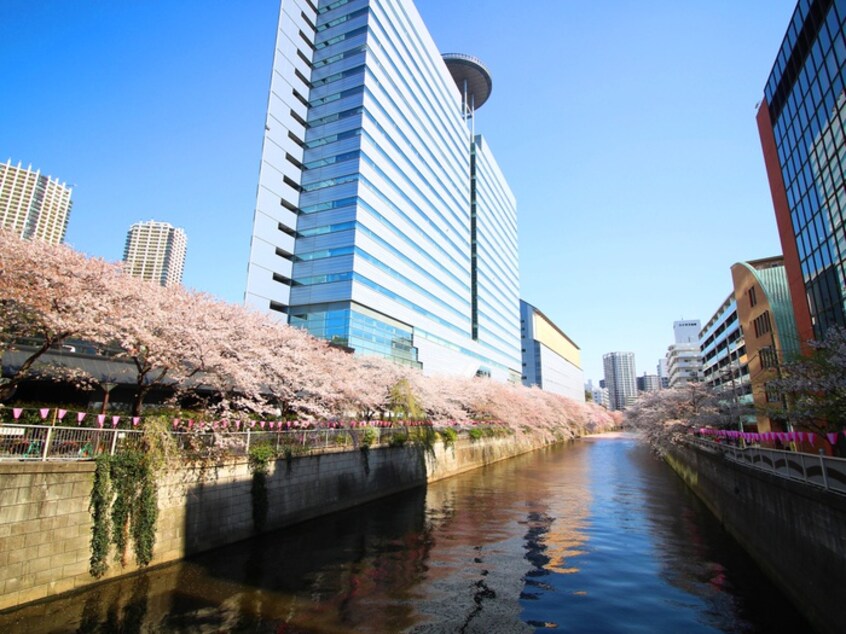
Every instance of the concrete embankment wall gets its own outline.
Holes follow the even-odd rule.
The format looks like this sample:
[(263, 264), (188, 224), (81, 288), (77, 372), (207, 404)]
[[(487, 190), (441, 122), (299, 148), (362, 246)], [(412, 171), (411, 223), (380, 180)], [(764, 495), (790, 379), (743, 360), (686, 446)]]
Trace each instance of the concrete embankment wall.
[(723, 458), (721, 454), (689, 446), (676, 446), (665, 456), (666, 460), (778, 586), (788, 595), (814, 626), (822, 632), (843, 632), (846, 619), (846, 497), (739, 465)]
[[(89, 462), (69, 463), (5, 462), (0, 463), (0, 610), (85, 587), (97, 581), (88, 573), (92, 522), (89, 506), (95, 464)], [(462, 439), (447, 447), (441, 441), (428, 450), (419, 446), (387, 447), (282, 459), (273, 464), (267, 478), (268, 508), (266, 530), (272, 530), (389, 495), (539, 448), (542, 443), (512, 438), (488, 438), (475, 441)], [(234, 460), (212, 467), (186, 467), (159, 478), (159, 515), (152, 566), (175, 561), (183, 557), (254, 536), (251, 489), (252, 475), (245, 460)], [(126, 567), (112, 561), (105, 580), (138, 571), (130, 550)]]

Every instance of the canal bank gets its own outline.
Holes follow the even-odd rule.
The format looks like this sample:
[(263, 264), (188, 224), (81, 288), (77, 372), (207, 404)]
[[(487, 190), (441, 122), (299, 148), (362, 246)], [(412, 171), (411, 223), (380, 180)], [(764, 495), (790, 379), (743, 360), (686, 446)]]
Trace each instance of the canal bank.
[(813, 631), (676, 474), (634, 438), (600, 437), (548, 447), (339, 512), (49, 600), (0, 614), (0, 631), (75, 634), (82, 632), (331, 632), (335, 634), (420, 634), (560, 631), (575, 634), (606, 632), (683, 632), (687, 634), (793, 634)]
[[(0, 462), (0, 611), (82, 588), (99, 582), (88, 573), (92, 525), (89, 505), (95, 466), (90, 462), (70, 463)], [(296, 457), (275, 461), (266, 477), (267, 517), (263, 531), (272, 531), (416, 487), (538, 449), (547, 444), (536, 438), (500, 437), (460, 438), (448, 444), (439, 441), (428, 447), (410, 444), (399, 447), (380, 447)], [(208, 466), (185, 466), (159, 477), (158, 503), (159, 511), (152, 567), (174, 561), (255, 536), (251, 490), (253, 477), (245, 458)], [(113, 561), (102, 579), (112, 579), (139, 571), (130, 552), (125, 567)]]
[(846, 618), (846, 548), (846, 497), (806, 484), (783, 478), (728, 460), (723, 452), (685, 443), (672, 445), (665, 454), (665, 460), (703, 502), (768, 575), (820, 631), (834, 633), (843, 631)]

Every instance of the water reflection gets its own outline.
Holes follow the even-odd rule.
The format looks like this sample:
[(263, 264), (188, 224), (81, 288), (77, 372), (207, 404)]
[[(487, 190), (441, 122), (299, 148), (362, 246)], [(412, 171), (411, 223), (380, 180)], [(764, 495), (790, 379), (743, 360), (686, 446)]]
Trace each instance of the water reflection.
[(603, 439), (537, 452), (356, 509), (245, 542), (139, 576), (105, 584), (70, 597), (0, 616), (0, 632), (267, 632), (293, 634), (327, 632), (524, 632), (554, 630), (568, 632), (754, 632), (809, 631), (669, 469), (632, 441)]

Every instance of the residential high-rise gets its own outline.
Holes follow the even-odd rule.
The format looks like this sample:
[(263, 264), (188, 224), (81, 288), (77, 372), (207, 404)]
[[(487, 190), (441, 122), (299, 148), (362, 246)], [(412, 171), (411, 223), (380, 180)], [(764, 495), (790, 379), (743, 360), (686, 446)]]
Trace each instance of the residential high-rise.
[(477, 59), (461, 54), (440, 55), (411, 0), (284, 0), (281, 4), (244, 301), (358, 353), (378, 355), (434, 373), (478, 374), (519, 381), (521, 364), (516, 207), (515, 200), (485, 140), (474, 132), (473, 114), (491, 95), (491, 74)]
[(125, 270), (129, 275), (168, 286), (176, 285), (181, 283), (187, 247), (187, 238), (184, 231), (165, 222), (152, 221), (133, 223), (127, 235), (123, 259)]
[(584, 375), (580, 365), (580, 348), (557, 326), (537, 308), (522, 300), (520, 301), (523, 366), (522, 382), (527, 386), (537, 386), (544, 390), (557, 393), (580, 402), (585, 401)]
[(803, 0), (798, 2), (765, 88), (757, 120), (784, 258), (784, 264), (799, 336), (803, 342), (822, 337), (831, 325), (846, 326), (846, 194), (843, 169), (846, 117), (846, 39), (844, 33), (846, 6), (833, 0)]
[(603, 355), (603, 360), (605, 383), (609, 393), (610, 409), (615, 410), (622, 410), (632, 403), (637, 396), (637, 388), (634, 352), (611, 352)]
[(10, 158), (5, 164), (0, 164), (0, 227), (12, 231), (22, 239), (39, 239), (54, 244), (60, 244), (64, 240), (71, 208), (71, 188), (48, 176), (41, 175), (40, 171), (33, 171), (31, 167), (23, 168), (19, 162), (17, 166), (12, 166)]

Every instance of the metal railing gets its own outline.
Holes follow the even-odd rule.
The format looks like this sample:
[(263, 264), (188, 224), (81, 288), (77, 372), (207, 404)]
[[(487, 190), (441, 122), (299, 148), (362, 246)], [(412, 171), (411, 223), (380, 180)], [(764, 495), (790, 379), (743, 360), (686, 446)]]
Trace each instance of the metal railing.
[[(367, 441), (374, 446), (391, 444), (395, 438), (415, 439), (418, 434), (428, 433), (424, 427), (392, 427), (324, 428), (266, 431), (170, 431), (178, 447), (188, 455), (217, 449), (223, 455), (241, 456), (248, 455), (251, 446), (258, 443), (274, 445), (278, 456), (292, 456), (358, 449)], [(125, 447), (140, 442), (142, 431), (134, 429), (78, 427), (0, 423), (0, 460), (27, 460), (36, 461), (59, 460), (89, 460), (103, 453), (113, 455)]]
[(740, 447), (736, 445), (719, 443), (696, 437), (687, 437), (686, 441), (713, 453), (719, 453), (731, 461), (784, 478), (822, 488), (826, 490), (846, 495), (846, 459), (800, 452), (786, 451), (756, 447)]

